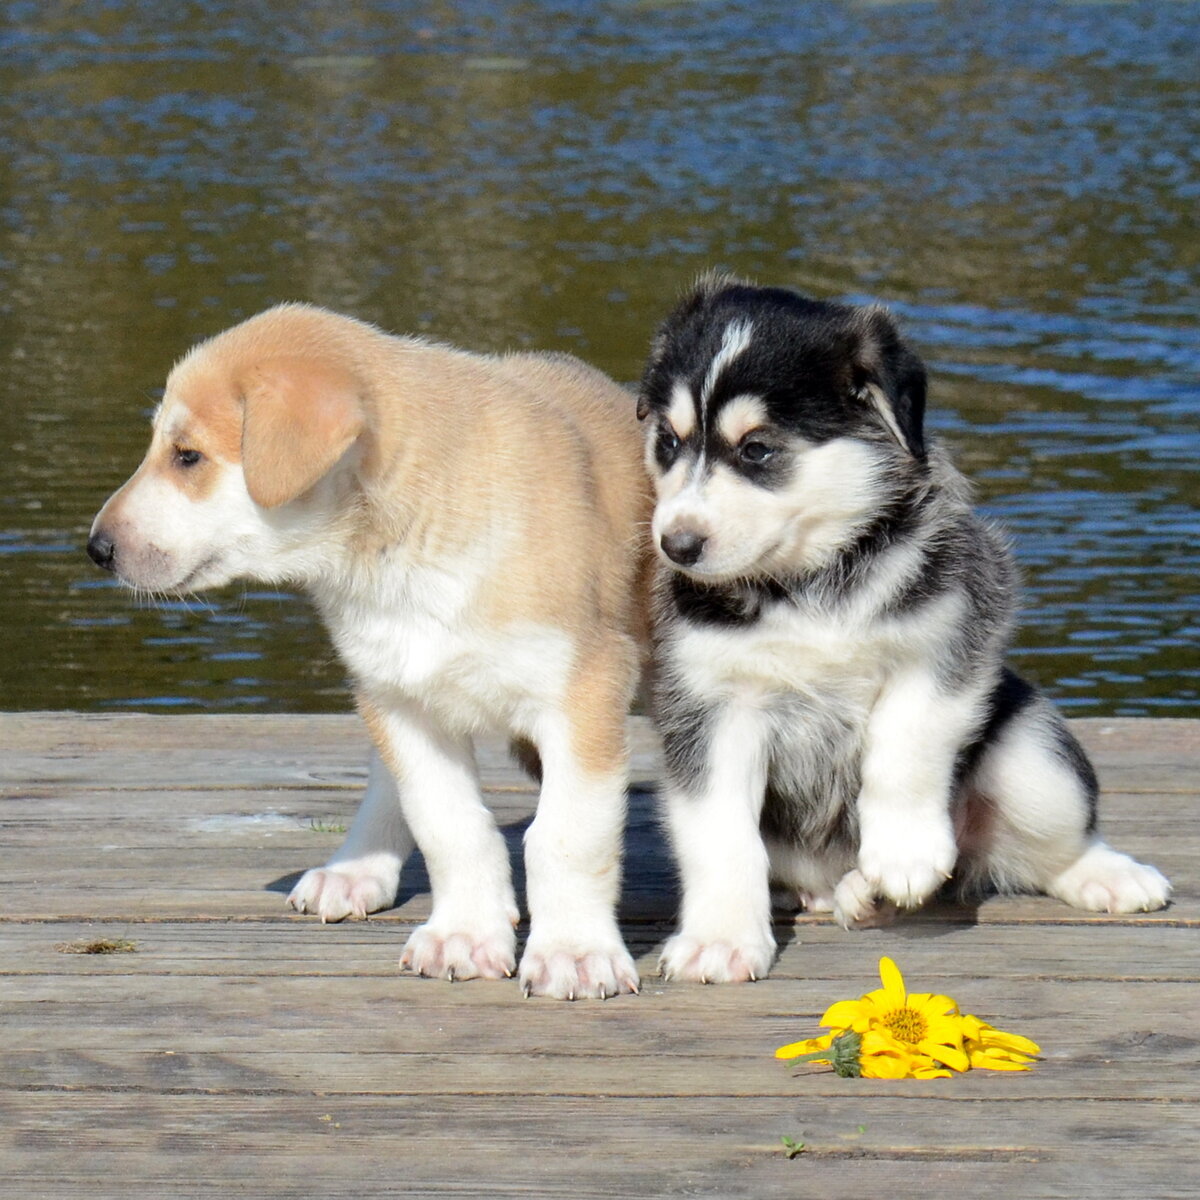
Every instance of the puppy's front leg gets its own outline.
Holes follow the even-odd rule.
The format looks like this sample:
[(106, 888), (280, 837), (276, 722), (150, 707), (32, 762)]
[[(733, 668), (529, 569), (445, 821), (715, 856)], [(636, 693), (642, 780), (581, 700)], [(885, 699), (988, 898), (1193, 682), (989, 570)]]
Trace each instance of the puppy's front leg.
[(489, 810), (482, 803), (474, 755), (469, 738), (449, 735), (419, 706), (410, 704), (367, 708), (362, 711), (382, 757), (397, 778), (403, 813), (425, 858), (431, 885), (433, 905), (430, 920), (412, 933), (399, 962), (417, 974), (455, 979), (510, 977), (515, 967), (515, 926), (518, 918), (506, 846)]
[(748, 706), (732, 705), (719, 712), (690, 714), (674, 729), (667, 723), (663, 731), (669, 778), (665, 791), (665, 814), (680, 873), (683, 894), (680, 929), (665, 945), (659, 964), (664, 977), (706, 983), (752, 981), (768, 974), (776, 949), (771, 925), (768, 858), (759, 827), (767, 780), (766, 733), (762, 714)]
[(951, 812), (954, 764), (962, 746), (977, 723), (981, 696), (976, 693), (950, 693), (942, 689), (933, 675), (915, 670), (888, 681), (869, 717), (858, 806), (860, 841), (856, 887), (848, 886), (854, 873), (838, 887), (838, 917), (847, 927), (870, 919), (869, 893), (881, 896), (903, 907), (917, 907), (949, 878), (958, 859)]
[(626, 803), (627, 757), (624, 722), (625, 692), (612, 679), (612, 695), (607, 697), (603, 672), (598, 672), (585, 703), (578, 701), (566, 711), (546, 714), (535, 733), (542, 764), (543, 780), (537, 814), (525, 837), (530, 934), (521, 962), (520, 976), (525, 995), (540, 994), (562, 999), (601, 998), (638, 990), (638, 974), (623, 942), (616, 919)]
[(343, 844), (324, 866), (307, 871), (290, 894), (289, 903), (300, 912), (316, 914), (324, 922), (341, 920), (349, 916), (365, 918), (368, 913), (388, 908), (394, 903), (402, 864), (414, 848), (414, 841), (402, 814), (395, 782), (376, 751), (372, 750), (367, 786), (359, 809)]

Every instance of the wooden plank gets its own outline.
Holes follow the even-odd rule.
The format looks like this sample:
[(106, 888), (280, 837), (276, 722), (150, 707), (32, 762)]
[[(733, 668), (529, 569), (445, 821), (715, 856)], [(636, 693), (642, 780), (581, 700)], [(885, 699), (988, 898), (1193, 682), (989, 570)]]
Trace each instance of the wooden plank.
[[(948, 991), (952, 982), (966, 980), (1054, 980), (1066, 983), (1095, 980), (1200, 981), (1200, 939), (1193, 928), (1165, 923), (1150, 925), (1053, 924), (1033, 930), (1004, 924), (881, 929), (847, 932), (829, 923), (805, 925), (786, 938), (771, 980), (794, 980), (842, 995), (857, 994), (874, 986), (879, 955), (890, 954), (914, 975), (916, 991)], [(412, 923), (374, 920), (334, 926), (299, 919), (261, 922), (114, 922), (0, 923), (0, 966), (12, 983), (26, 976), (59, 977), (181, 975), (254, 976), (298, 975), (397, 978), (396, 958)], [(137, 953), (109, 955), (63, 954), (58, 947), (105, 937), (125, 938), (134, 941)], [(654, 977), (654, 954), (670, 925), (631, 931), (630, 943), (639, 950), (648, 981)], [(695, 988), (705, 1006), (728, 1003), (740, 1008), (742, 988)], [(455, 995), (456, 990), (448, 985), (437, 994)]]
[[(125, 788), (144, 786), (208, 787), (219, 770), (223, 785), (248, 787), (271, 782), (300, 786), (316, 783), (351, 785), (363, 778), (368, 745), (362, 724), (354, 715), (221, 715), (171, 716), (138, 714), (0, 713), (0, 785), (64, 783)], [(1095, 761), (1106, 791), (1195, 791), (1200, 755), (1200, 722), (1170, 719), (1088, 719), (1069, 722)], [(657, 778), (661, 771), (661, 753), (647, 718), (633, 717), (629, 724), (635, 777)], [(499, 783), (525, 784), (524, 776), (510, 764), (503, 740), (482, 737), (477, 743), (481, 768)]]
[[(1076, 1114), (1075, 1145), (1054, 1137), (1062, 1104), (971, 1104), (968, 1111), (951, 1099), (913, 1104), (883, 1098), (807, 1103), (607, 1100), (600, 1106), (559, 1096), (501, 1108), (485, 1099), (315, 1098), (291, 1104), (274, 1097), (87, 1097), (62, 1095), (7, 1107), (4, 1116), (27, 1194), (65, 1196), (183, 1195), (286, 1196), (494, 1196), (586, 1197), (702, 1195), (755, 1198), (812, 1196), (858, 1200), (867, 1195), (1017, 1195), (1047, 1197), (1172, 1197), (1193, 1194), (1176, 1167), (1196, 1129), (1173, 1109), (1158, 1112), (1128, 1103)], [(794, 1161), (784, 1157), (778, 1137), (785, 1132), (803, 1139), (809, 1150)], [(1104, 1185), (1081, 1190), (1082, 1181), (1100, 1179)]]

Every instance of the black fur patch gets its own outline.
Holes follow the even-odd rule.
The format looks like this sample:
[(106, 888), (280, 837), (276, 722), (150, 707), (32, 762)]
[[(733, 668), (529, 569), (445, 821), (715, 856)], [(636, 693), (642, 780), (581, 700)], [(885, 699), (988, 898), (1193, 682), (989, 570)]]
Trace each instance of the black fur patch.
[(905, 346), (887, 312), (809, 299), (787, 289), (755, 287), (735, 280), (719, 278), (705, 282), (667, 318), (656, 337), (640, 389), (639, 411), (668, 410), (674, 385), (682, 380), (699, 402), (710, 367), (719, 354), (728, 326), (741, 321), (752, 329), (748, 346), (724, 366), (697, 420), (697, 436), (707, 439), (722, 405), (746, 393), (760, 397), (773, 424), (814, 444), (849, 435), (881, 443), (892, 443), (893, 436), (865, 392), (869, 384), (884, 396), (909, 454), (919, 461), (925, 454), (923, 427), (927, 379), (922, 361)]

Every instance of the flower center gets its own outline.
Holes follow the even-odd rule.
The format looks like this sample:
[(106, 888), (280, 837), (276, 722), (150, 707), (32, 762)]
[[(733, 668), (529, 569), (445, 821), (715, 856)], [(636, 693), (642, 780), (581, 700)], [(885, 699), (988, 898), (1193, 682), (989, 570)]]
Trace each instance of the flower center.
[(883, 1017), (883, 1023), (898, 1040), (915, 1046), (925, 1037), (928, 1030), (927, 1022), (919, 1012), (906, 1006), (894, 1010)]

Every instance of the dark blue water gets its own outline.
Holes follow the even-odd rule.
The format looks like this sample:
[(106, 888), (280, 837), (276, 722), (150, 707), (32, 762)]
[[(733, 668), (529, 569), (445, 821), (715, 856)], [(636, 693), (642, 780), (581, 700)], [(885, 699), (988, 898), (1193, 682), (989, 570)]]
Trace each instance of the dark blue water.
[(637, 377), (653, 326), (695, 274), (717, 265), (823, 296), (890, 303), (933, 370), (932, 420), (976, 482), (982, 507), (1010, 528), (1025, 577), (1027, 605), (1014, 660), (1074, 714), (1200, 715), (1197, 468), (1200, 452), (1197, 200), (1200, 196), (1200, 3), (1025, 4), (532, 2), (143, 4), (105, 0), (84, 6), (0, 5), (0, 364), (0, 625), (0, 707), (324, 710), (347, 705), (343, 676), (306, 602), (289, 594), (231, 590), (194, 603), (140, 607), (92, 569), (80, 551), (93, 512), (140, 458), (148, 415), (170, 364), (194, 341), (283, 298), (309, 299), (401, 331), (427, 331), (477, 349), (528, 345), (573, 351), (625, 380)]

